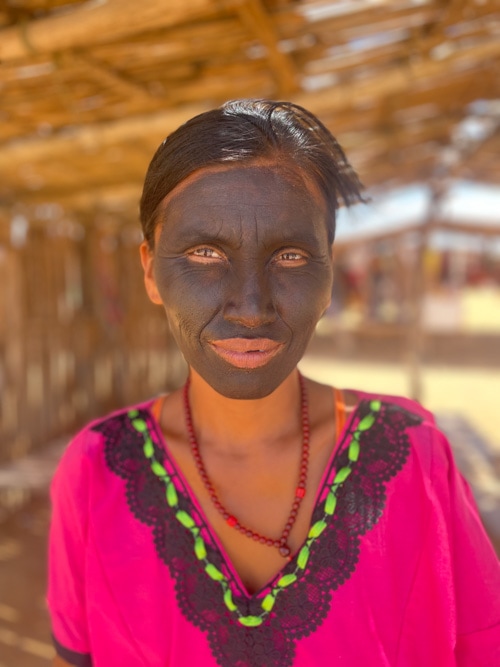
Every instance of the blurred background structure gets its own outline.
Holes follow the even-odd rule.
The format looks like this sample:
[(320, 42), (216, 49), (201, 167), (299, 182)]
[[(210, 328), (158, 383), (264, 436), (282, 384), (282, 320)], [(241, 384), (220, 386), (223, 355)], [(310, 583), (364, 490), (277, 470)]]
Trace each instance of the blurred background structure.
[(138, 202), (145, 169), (158, 143), (181, 122), (228, 99), (242, 97), (289, 99), (314, 111), (336, 135), (369, 191), (371, 203), (339, 218), (336, 277), (332, 305), (304, 362), (304, 370), (338, 385), (413, 395), (435, 410), (474, 489), (486, 524), (495, 540), (500, 534), (499, 436), (497, 422), (500, 382), (500, 19), (496, 0), (100, 0), (5, 0), (0, 5), (0, 667), (46, 666), (50, 651), (43, 611), (43, 547), (47, 516), (46, 483), (68, 435), (86, 421), (110, 409), (178, 385), (185, 369), (170, 337), (162, 311), (149, 305), (143, 291), (137, 249), (139, 243)]

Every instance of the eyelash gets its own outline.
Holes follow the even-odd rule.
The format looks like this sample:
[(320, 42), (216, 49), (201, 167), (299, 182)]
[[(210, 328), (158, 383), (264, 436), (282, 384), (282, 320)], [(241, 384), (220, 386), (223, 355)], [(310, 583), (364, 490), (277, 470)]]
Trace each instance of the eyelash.
[[(188, 257), (194, 258), (195, 260), (199, 259), (209, 261), (220, 261), (226, 259), (224, 253), (214, 248), (207, 246), (203, 246), (193, 249), (188, 253)], [(307, 254), (297, 250), (288, 250), (284, 251), (280, 251), (273, 256), (272, 261), (276, 263), (281, 262), (297, 264), (302, 261), (305, 262), (308, 258)]]
[[(307, 259), (303, 253), (295, 251), (285, 251), (287, 252), (282, 252), (277, 255), (276, 258), (278, 261), (281, 257), (284, 261), (294, 261), (303, 259)], [(289, 255), (295, 256), (292, 260), (290, 257), (286, 258), (286, 256), (291, 256)]]
[[(202, 246), (189, 251), (188, 256), (197, 259), (206, 260), (211, 261), (209, 260), (219, 261), (224, 259), (224, 255), (218, 249), (212, 248), (208, 246)], [(210, 253), (214, 253), (218, 256), (214, 256)]]

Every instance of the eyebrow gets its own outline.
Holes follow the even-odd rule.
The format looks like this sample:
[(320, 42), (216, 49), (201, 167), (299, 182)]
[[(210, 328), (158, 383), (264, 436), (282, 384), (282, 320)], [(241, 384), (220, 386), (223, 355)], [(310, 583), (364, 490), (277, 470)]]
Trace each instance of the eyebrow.
[[(165, 224), (170, 217), (171, 226), (169, 233), (174, 235), (177, 242), (181, 241), (183, 245), (203, 243), (230, 244), (241, 237), (239, 225), (230, 225), (231, 208), (238, 210), (245, 206), (255, 209), (255, 205), (215, 206), (205, 207), (196, 204), (190, 207), (189, 202), (187, 206), (182, 208), (182, 211), (175, 211), (173, 216), (167, 215), (167, 210), (163, 210), (162, 217)], [(298, 214), (296, 218), (292, 217), (285, 226), (271, 227), (271, 230), (275, 232), (269, 239), (269, 245), (282, 243), (287, 245), (306, 244), (311, 247), (317, 246), (319, 241), (313, 225), (304, 217)], [(165, 226), (160, 235), (160, 240), (165, 233)], [(280, 207), (276, 204), (275, 209), (279, 211)], [(264, 203), (261, 208), (269, 208)], [(325, 224), (325, 232), (327, 232), (326, 221)], [(240, 221), (241, 216), (237, 216)]]

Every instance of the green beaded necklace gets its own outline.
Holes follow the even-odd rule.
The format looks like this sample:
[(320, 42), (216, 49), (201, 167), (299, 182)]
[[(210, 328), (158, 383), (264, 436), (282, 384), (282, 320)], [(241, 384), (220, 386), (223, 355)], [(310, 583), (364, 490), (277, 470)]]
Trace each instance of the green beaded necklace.
[(220, 584), (225, 605), (230, 612), (234, 614), (241, 625), (247, 627), (258, 627), (263, 623), (274, 607), (278, 597), (304, 573), (309, 559), (312, 545), (325, 530), (336, 509), (338, 492), (351, 473), (360, 453), (360, 435), (372, 427), (381, 408), (381, 402), (373, 399), (369, 404), (369, 412), (360, 421), (352, 434), (347, 451), (348, 463), (337, 471), (323, 504), (323, 516), (311, 526), (304, 544), (298, 552), (294, 571), (280, 577), (273, 585), (269, 593), (262, 599), (261, 606), (262, 612), (257, 615), (242, 615), (234, 601), (228, 578), (212, 563), (208, 560), (207, 548), (199, 527), (189, 513), (179, 508), (178, 494), (173, 482), (165, 467), (156, 459), (153, 442), (146, 422), (139, 415), (137, 409), (128, 412), (133, 428), (144, 437), (143, 451), (152, 471), (164, 483), (166, 501), (180, 524), (193, 536), (193, 547), (196, 558), (201, 562), (208, 577)]

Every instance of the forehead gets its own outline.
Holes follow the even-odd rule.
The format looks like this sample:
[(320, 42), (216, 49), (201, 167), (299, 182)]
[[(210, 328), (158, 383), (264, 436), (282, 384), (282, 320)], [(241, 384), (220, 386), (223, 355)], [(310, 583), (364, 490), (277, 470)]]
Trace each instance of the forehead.
[(229, 218), (236, 212), (240, 218), (267, 213), (271, 215), (276, 223), (285, 222), (310, 225), (313, 219), (322, 219), (322, 224), (326, 224), (326, 206), (323, 198), (315, 184), (293, 165), (237, 165), (228, 167), (205, 169), (193, 174), (182, 182), (164, 199), (160, 208), (159, 222), (186, 225), (203, 215), (207, 223), (212, 212), (218, 220)]

